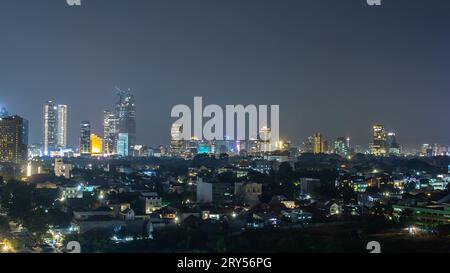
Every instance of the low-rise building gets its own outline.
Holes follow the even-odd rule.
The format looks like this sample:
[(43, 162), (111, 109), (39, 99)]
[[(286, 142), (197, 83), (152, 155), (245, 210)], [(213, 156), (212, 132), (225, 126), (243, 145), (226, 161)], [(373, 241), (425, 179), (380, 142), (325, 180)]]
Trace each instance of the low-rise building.
[(433, 227), (446, 224), (450, 224), (450, 204), (442, 203), (434, 203), (418, 202), (414, 204), (393, 205), (393, 215), (398, 219), (400, 219), (405, 210), (411, 211), (413, 220), (416, 224), (429, 227)]
[(63, 177), (67, 179), (70, 179), (71, 177), (71, 172), (73, 169), (73, 165), (64, 163), (63, 159), (61, 158), (55, 158), (55, 162), (54, 169), (55, 176), (59, 177)]
[(310, 178), (300, 178), (300, 186), (301, 194), (306, 195), (312, 195), (315, 191), (315, 190), (321, 186), (321, 181), (320, 179)]
[(261, 196), (262, 192), (262, 184), (258, 183), (252, 183), (238, 182), (240, 183), (235, 183), (235, 188), (234, 192), (236, 199), (236, 201), (245, 203), (251, 205), (255, 205), (259, 203), (260, 203), (259, 198)]
[(232, 203), (233, 199), (234, 188), (232, 183), (227, 183), (216, 181), (205, 181), (200, 176), (197, 180), (197, 203), (215, 203), (219, 204), (228, 203)]
[(306, 224), (311, 222), (313, 217), (313, 214), (302, 210), (297, 209), (293, 209), (291, 210), (284, 210), (281, 212), (283, 216), (291, 222), (294, 223), (302, 224)]
[(158, 196), (158, 194), (154, 192), (142, 192), (139, 197), (142, 204), (143, 204), (144, 212), (146, 214), (150, 214), (157, 210), (161, 209), (162, 207), (162, 198)]

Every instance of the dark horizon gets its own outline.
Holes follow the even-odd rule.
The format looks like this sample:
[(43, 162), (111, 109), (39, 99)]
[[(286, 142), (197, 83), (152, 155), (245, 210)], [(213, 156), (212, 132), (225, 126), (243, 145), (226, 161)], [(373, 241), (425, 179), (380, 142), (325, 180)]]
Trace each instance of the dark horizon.
[(101, 122), (103, 110), (113, 109), (116, 101), (115, 87), (130, 88), (136, 99), (137, 111), (137, 142), (148, 145), (168, 144), (171, 124), (170, 111), (175, 104), (192, 105), (194, 96), (202, 96), (205, 104), (280, 104), (280, 131), (282, 138), (298, 144), (317, 131), (330, 141), (341, 136), (351, 136), (353, 144), (368, 146), (372, 125), (378, 123), (397, 133), (397, 140), (406, 148), (418, 148), (421, 143), (450, 144), (450, 129), (447, 125), (449, 95), (450, 47), (450, 3), (437, 0), (384, 0), (381, 7), (369, 7), (364, 0), (338, 1), (328, 0), (302, 1), (298, 0), (236, 1), (177, 0), (83, 1), (82, 7), (69, 7), (64, 0), (27, 1), (23, 0), (3, 0), (0, 12), (0, 34), (3, 41), (0, 45), (0, 105), (30, 121), (30, 143), (42, 142), (42, 106), (48, 99), (68, 106), (68, 144), (77, 146), (80, 121), (89, 120), (95, 133), (102, 134)]

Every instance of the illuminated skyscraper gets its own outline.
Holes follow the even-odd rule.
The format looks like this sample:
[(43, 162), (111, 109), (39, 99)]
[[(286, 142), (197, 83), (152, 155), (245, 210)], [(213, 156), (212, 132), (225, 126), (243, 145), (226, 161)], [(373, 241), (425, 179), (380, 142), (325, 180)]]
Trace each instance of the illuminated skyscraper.
[(374, 125), (373, 128), (373, 140), (371, 144), (370, 145), (370, 152), (372, 155), (379, 156), (386, 156), (387, 154), (387, 141), (386, 143), (387, 137), (386, 131), (383, 125)]
[(329, 140), (323, 140), (322, 142), (321, 149), (322, 153), (329, 154), (330, 152), (330, 145), (328, 141)]
[(80, 125), (80, 154), (83, 155), (90, 155), (91, 145), (91, 129), (90, 122), (88, 121), (83, 121)]
[(272, 137), (272, 133), (271, 129), (265, 126), (264, 126), (260, 129), (259, 134), (260, 139), (259, 141), (260, 149), (259, 147), (259, 152), (263, 153), (272, 152), (273, 148), (272, 147), (271, 139)]
[(422, 156), (431, 157), (433, 156), (433, 146), (429, 144), (422, 144), (420, 155)]
[(183, 131), (182, 124), (176, 123), (174, 123), (171, 128), (171, 137), (170, 152), (172, 156), (177, 157), (181, 157), (184, 152), (185, 144), (184, 139), (183, 141), (182, 135)]
[(67, 105), (58, 105), (58, 110), (57, 125), (58, 123), (57, 130), (57, 147), (62, 148), (66, 148), (67, 144)]
[(118, 127), (118, 121), (119, 123), (117, 116), (108, 110), (104, 111), (103, 120), (103, 135), (104, 139), (103, 141), (104, 149), (104, 153), (109, 155), (118, 153), (117, 152), (117, 146), (118, 132), (119, 134)]
[(130, 89), (127, 91), (118, 90), (119, 100), (116, 105), (116, 112), (118, 120), (119, 133), (128, 134), (128, 150), (136, 144), (136, 117), (135, 100), (134, 96), (130, 93)]
[(343, 137), (339, 137), (334, 143), (334, 153), (339, 155), (342, 157), (347, 157), (349, 154), (348, 148), (347, 146), (346, 139)]
[(27, 152), (28, 142), (28, 121), (18, 116), (0, 117), (0, 162), (9, 162), (19, 164), (24, 164), (27, 162), (27, 158), (28, 150)]
[(119, 133), (118, 137), (117, 146), (117, 153), (119, 156), (126, 157), (129, 155), (129, 135), (125, 133)]
[(91, 156), (99, 156), (103, 154), (103, 139), (95, 134), (91, 134), (90, 137), (90, 152)]
[(310, 136), (302, 143), (302, 152), (305, 153), (312, 153), (313, 151), (314, 141), (314, 137)]
[(323, 144), (322, 137), (321, 133), (315, 133), (313, 139), (313, 152), (314, 154), (318, 154), (323, 153)]
[(387, 151), (389, 155), (400, 155), (401, 151), (401, 147), (400, 146), (397, 142), (396, 135), (394, 132), (389, 132), (387, 135)]
[(58, 126), (57, 122), (58, 116), (58, 108), (55, 103), (51, 101), (47, 101), (44, 105), (44, 154), (49, 155), (51, 151), (57, 147), (58, 141)]

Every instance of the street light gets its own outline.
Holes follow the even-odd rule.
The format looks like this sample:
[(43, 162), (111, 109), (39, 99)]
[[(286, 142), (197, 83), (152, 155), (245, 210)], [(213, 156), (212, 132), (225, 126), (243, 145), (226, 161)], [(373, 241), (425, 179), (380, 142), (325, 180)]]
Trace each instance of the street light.
[(10, 242), (6, 239), (4, 239), (2, 243), (1, 252), (5, 253), (9, 253), (14, 252), (14, 250)]

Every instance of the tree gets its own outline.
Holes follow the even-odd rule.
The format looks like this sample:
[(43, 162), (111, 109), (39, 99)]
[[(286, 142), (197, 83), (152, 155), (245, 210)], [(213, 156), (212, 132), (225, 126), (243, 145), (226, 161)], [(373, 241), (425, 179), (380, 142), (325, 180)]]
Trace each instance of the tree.
[(36, 210), (38, 211), (29, 212), (27, 216), (22, 219), (24, 225), (30, 232), (34, 233), (39, 236), (45, 234), (48, 230), (49, 215), (41, 210)]
[(285, 162), (281, 163), (278, 170), (278, 174), (280, 178), (286, 180), (290, 180), (292, 179), (294, 174), (293, 171), (292, 167), (289, 162)]
[(32, 196), (31, 187), (23, 183), (16, 181), (11, 181), (2, 187), (2, 191), (1, 196), (2, 206), (7, 212), (9, 217), (10, 217), (14, 220), (21, 221), (27, 216), (32, 209)]
[(4, 234), (9, 232), (10, 230), (9, 221), (6, 217), (0, 216), (0, 234)]
[(224, 172), (218, 175), (218, 180), (223, 183), (229, 183), (234, 182), (236, 181), (236, 177), (234, 173), (229, 171), (225, 172)]
[(341, 185), (341, 187), (339, 187), (339, 192), (341, 195), (345, 204), (349, 204), (351, 201), (357, 198), (357, 194), (354, 189), (351, 185), (345, 184), (346, 185)]
[(111, 234), (107, 232), (94, 231), (90, 231), (83, 234), (78, 234), (70, 235), (65, 238), (65, 243), (72, 241), (76, 241), (80, 243), (81, 247), (81, 252), (84, 253), (107, 252), (111, 252), (113, 243), (110, 239)]
[(58, 209), (50, 209), (48, 213), (49, 220), (48, 220), (50, 225), (61, 227), (66, 227), (70, 226), (71, 218), (71, 216), (67, 213), (65, 213)]
[(319, 187), (315, 188), (313, 193), (317, 196), (328, 200), (330, 199), (337, 198), (339, 195), (337, 188), (332, 184), (328, 183), (321, 183), (321, 185)]
[(387, 217), (392, 216), (393, 210), (392, 211), (392, 206), (381, 204), (383, 203), (377, 202), (376, 202), (372, 208), (370, 210), (371, 213), (373, 214)]
[(226, 153), (221, 153), (219, 156), (219, 158), (221, 161), (228, 162), (229, 160), (229, 155)]

